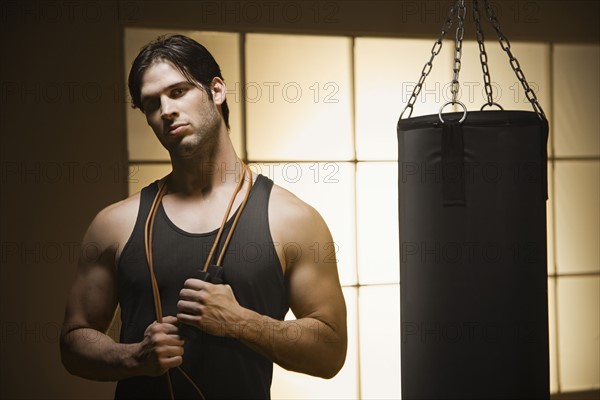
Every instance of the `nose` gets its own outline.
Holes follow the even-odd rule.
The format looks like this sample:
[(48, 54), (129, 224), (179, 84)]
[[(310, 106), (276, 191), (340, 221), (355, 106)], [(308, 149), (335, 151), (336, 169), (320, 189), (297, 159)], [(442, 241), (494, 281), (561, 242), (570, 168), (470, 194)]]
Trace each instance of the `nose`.
[(166, 96), (161, 97), (161, 118), (164, 120), (168, 120), (177, 117), (178, 113), (178, 112), (175, 105), (173, 100)]

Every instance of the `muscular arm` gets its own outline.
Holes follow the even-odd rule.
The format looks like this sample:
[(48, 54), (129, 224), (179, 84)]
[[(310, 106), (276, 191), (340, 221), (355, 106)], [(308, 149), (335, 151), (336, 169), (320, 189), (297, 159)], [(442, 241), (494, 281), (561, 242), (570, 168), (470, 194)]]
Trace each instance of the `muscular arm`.
[(103, 210), (93, 221), (83, 239), (76, 277), (66, 305), (65, 317), (61, 335), (61, 355), (64, 366), (70, 373), (91, 379), (102, 380), (116, 380), (126, 376), (128, 371), (134, 366), (133, 345), (118, 345), (106, 334), (117, 306), (115, 259), (117, 249), (116, 243), (110, 243), (112, 229), (110, 210)]
[(131, 214), (125, 203), (118, 206), (112, 206), (99, 213), (90, 226), (83, 239), (76, 277), (66, 305), (65, 317), (60, 340), (61, 356), (63, 364), (70, 373), (89, 379), (105, 381), (124, 379), (136, 375), (160, 375), (167, 369), (178, 364), (179, 360), (173, 357), (163, 360), (164, 364), (146, 362), (152, 357), (148, 349), (153, 347), (156, 343), (169, 343), (175, 347), (179, 344), (176, 336), (175, 318), (167, 319), (164, 324), (154, 324), (147, 331), (147, 335), (142, 342), (133, 344), (119, 344), (106, 334), (118, 304), (116, 273), (115, 263), (118, 249), (124, 241), (123, 234), (130, 234), (132, 225)]
[[(198, 280), (188, 280), (179, 305), (181, 314), (177, 316), (182, 322), (200, 325), (202, 329), (214, 334), (231, 336), (240, 339), (254, 349), (286, 369), (326, 378), (334, 377), (344, 364), (347, 345), (346, 310), (337, 272), (337, 266), (333, 252), (333, 241), (326, 224), (315, 210), (296, 199), (288, 201), (285, 197), (280, 209), (285, 212), (270, 216), (272, 232), (275, 241), (280, 243), (279, 249), (286, 248), (290, 250), (282, 256), (288, 282), (290, 307), (297, 319), (290, 321), (279, 321), (244, 308), (235, 301), (230, 287), (226, 285), (214, 285)], [(293, 245), (283, 246), (286, 242)]]
[[(346, 309), (339, 282), (335, 257), (330, 261), (332, 250), (327, 246), (333, 244), (328, 230), (314, 237), (313, 242), (304, 242), (299, 248), (303, 251), (293, 256), (299, 258), (288, 264), (286, 275), (289, 283), (290, 305), (297, 320), (280, 321), (246, 310), (242, 314), (241, 329), (237, 331), (237, 336), (284, 368), (324, 378), (333, 378), (342, 367), (345, 360), (347, 344)], [(315, 261), (315, 255), (319, 255), (320, 259)], [(319, 251), (315, 251), (315, 246), (319, 246)]]

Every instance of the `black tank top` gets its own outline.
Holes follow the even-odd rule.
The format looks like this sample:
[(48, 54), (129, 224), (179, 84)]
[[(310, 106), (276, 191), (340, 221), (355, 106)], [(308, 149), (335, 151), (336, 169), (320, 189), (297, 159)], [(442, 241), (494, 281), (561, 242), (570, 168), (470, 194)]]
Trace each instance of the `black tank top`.
[[(275, 250), (268, 223), (268, 203), (273, 181), (259, 174), (251, 190), (249, 198), (236, 227), (222, 262), (225, 283), (229, 284), (241, 306), (282, 321), (288, 309), (287, 290), (280, 263)], [(207, 399), (224, 398), (269, 398), (273, 365), (271, 361), (234, 339), (209, 335), (194, 327), (180, 325), (185, 342), (182, 368), (191, 377)], [(142, 341), (145, 328), (155, 320), (153, 297), (144, 244), (144, 227), (153, 200), (158, 190), (157, 181), (141, 190), (140, 207), (134, 229), (121, 255), (118, 265), (118, 293), (121, 310), (121, 343), (136, 343)], [(179, 293), (186, 279), (194, 276), (202, 268), (218, 232), (194, 234), (181, 230), (170, 221), (161, 203), (155, 218), (153, 236), (153, 261), (164, 315), (176, 316)], [(165, 376), (147, 377), (143, 376), (119, 381), (115, 393), (115, 399), (169, 399)], [(199, 399), (200, 397), (192, 386), (177, 369), (170, 369), (175, 397), (179, 399)], [(233, 215), (226, 223), (217, 254), (233, 222)]]

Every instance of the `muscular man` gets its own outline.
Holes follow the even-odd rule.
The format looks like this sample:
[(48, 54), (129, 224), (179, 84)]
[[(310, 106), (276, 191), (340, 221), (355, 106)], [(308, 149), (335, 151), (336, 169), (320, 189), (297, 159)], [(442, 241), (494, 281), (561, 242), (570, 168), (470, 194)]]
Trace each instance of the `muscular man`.
[[(185, 36), (162, 37), (144, 47), (132, 65), (128, 83), (134, 106), (142, 111), (155, 134), (170, 155), (173, 172), (134, 195), (100, 211), (86, 231), (81, 248), (98, 250), (82, 252), (73, 288), (68, 299), (61, 339), (62, 362), (70, 373), (93, 380), (118, 380), (115, 398), (269, 398), (273, 361), (284, 368), (324, 378), (334, 377), (344, 364), (347, 344), (346, 311), (335, 262), (331, 259), (332, 237), (323, 219), (314, 209), (262, 175), (246, 174), (229, 138), (226, 87), (215, 59), (203, 46)], [(224, 284), (209, 283), (201, 273), (222, 221), (226, 219), (211, 265), (239, 216), (221, 263)], [(121, 308), (121, 339), (118, 344), (105, 334), (119, 304)], [(165, 193), (152, 215), (153, 201), (164, 184)], [(149, 266), (152, 261), (158, 295), (153, 293)], [(282, 321), (290, 307), (297, 320)], [(163, 316), (157, 316), (154, 300), (159, 298)], [(149, 246), (146, 222), (153, 221)], [(225, 217), (230, 198), (234, 205)], [(247, 193), (247, 203), (239, 212)]]

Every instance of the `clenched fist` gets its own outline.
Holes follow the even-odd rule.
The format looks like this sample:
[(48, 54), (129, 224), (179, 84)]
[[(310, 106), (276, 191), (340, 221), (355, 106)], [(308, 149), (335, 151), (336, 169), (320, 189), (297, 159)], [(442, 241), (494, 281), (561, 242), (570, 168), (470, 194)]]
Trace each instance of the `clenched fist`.
[(189, 279), (184, 282), (184, 287), (180, 292), (180, 299), (177, 304), (178, 312), (177, 317), (180, 322), (197, 327), (210, 334), (217, 336), (234, 336), (233, 333), (239, 322), (242, 307), (238, 303), (230, 286), (225, 284), (214, 284), (198, 279)]
[(178, 321), (176, 317), (172, 316), (163, 317), (162, 323), (154, 322), (147, 327), (144, 334), (144, 339), (139, 344), (139, 349), (136, 356), (142, 375), (158, 376), (163, 374), (170, 369), (181, 365), (183, 360), (182, 358), (184, 351), (184, 342), (179, 335)]

